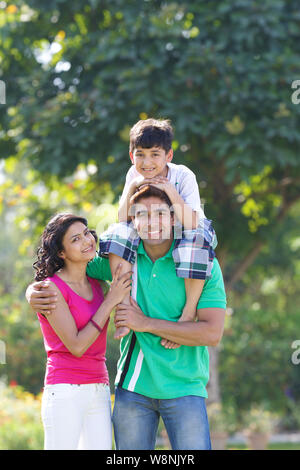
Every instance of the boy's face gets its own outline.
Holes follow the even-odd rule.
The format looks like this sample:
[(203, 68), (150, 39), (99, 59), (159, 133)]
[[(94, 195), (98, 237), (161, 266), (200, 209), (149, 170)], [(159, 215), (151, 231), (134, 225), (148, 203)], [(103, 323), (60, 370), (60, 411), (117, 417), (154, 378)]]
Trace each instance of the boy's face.
[(144, 178), (152, 178), (158, 176), (167, 176), (167, 163), (171, 162), (173, 157), (173, 152), (172, 148), (168, 153), (163, 148), (159, 147), (145, 148), (139, 147), (130, 152), (130, 158), (136, 169)]

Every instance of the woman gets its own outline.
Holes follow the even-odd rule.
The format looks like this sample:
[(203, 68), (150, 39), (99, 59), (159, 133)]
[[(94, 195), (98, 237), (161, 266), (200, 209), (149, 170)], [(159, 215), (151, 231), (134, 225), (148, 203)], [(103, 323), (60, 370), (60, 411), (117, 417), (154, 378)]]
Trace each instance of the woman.
[(35, 280), (40, 281), (46, 279), (52, 281), (58, 300), (55, 310), (47, 317), (38, 313), (47, 355), (47, 365), (45, 379), (45, 385), (42, 402), (42, 415), (45, 437), (45, 449), (83, 449), (88, 450), (111, 449), (112, 443), (111, 411), (109, 381), (105, 360), (107, 328), (110, 314), (113, 309), (131, 290), (130, 272), (119, 278), (120, 266), (116, 270), (110, 289), (105, 299), (99, 281), (86, 276), (86, 265), (95, 256), (97, 237), (94, 231), (89, 230), (85, 219), (71, 214), (59, 214), (50, 220), (43, 233), (40, 247), (37, 253), (38, 259), (33, 265), (36, 270)]

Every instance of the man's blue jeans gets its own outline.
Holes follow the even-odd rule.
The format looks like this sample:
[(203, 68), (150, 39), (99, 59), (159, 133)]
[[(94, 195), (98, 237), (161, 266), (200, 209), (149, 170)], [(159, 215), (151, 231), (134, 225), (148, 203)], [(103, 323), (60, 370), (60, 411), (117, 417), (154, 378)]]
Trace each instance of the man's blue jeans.
[(162, 418), (173, 450), (209, 450), (211, 447), (208, 422), (205, 403), (205, 398), (197, 396), (187, 396), (174, 399), (153, 399), (118, 387), (116, 390), (113, 417), (114, 431), (117, 450), (153, 450), (155, 447), (156, 436), (160, 415)]

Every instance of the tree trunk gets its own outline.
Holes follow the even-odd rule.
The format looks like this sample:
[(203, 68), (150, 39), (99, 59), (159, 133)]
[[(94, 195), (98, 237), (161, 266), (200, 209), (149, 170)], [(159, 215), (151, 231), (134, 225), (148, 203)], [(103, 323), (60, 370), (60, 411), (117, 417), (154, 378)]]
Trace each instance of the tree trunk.
[[(221, 394), (219, 382), (219, 373), (218, 369), (219, 359), (219, 353), (220, 347), (216, 347), (214, 348), (209, 348), (210, 360), (210, 379), (207, 387), (208, 395), (208, 403), (221, 402)], [(239, 264), (225, 285), (225, 289), (227, 294), (232, 290), (234, 286), (242, 277), (247, 270), (253, 263), (265, 244), (262, 240), (258, 240), (255, 245), (251, 248), (249, 252)], [(283, 202), (278, 212), (276, 219), (278, 223), (284, 219), (290, 209), (300, 198), (300, 194), (298, 192), (294, 198), (288, 200), (283, 196)], [(226, 249), (220, 249), (217, 256), (222, 270), (224, 273), (227, 253)]]
[(233, 289), (234, 284), (240, 280), (242, 276), (246, 271), (253, 263), (256, 258), (264, 245), (264, 242), (260, 241), (258, 241), (255, 245), (245, 257), (242, 261), (238, 266), (229, 280), (226, 285), (226, 291), (228, 292)]
[[(220, 346), (216, 347), (209, 347), (210, 367), (210, 376), (209, 381), (207, 386), (208, 398), (208, 404), (217, 402), (221, 402), (221, 393), (219, 381), (219, 356)], [(264, 245), (262, 241), (258, 241), (254, 247), (250, 251), (241, 262), (227, 283), (226, 282), (225, 288), (227, 295), (233, 287), (236, 282), (241, 279), (242, 276), (250, 265), (252, 264)], [(226, 255), (228, 253), (220, 251), (220, 257), (218, 254), (218, 260), (219, 260), (222, 271), (224, 271)]]

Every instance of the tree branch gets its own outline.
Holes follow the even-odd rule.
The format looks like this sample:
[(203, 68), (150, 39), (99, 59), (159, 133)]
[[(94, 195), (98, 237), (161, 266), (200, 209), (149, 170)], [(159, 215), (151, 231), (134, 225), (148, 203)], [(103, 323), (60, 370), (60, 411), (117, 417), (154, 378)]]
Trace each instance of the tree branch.
[(236, 282), (240, 280), (242, 276), (246, 271), (253, 263), (261, 250), (265, 243), (263, 241), (259, 240), (255, 245), (245, 257), (241, 263), (238, 266), (229, 280), (226, 284), (226, 291), (228, 291), (232, 290)]
[[(226, 284), (226, 288), (227, 292), (233, 289), (234, 285), (240, 280), (242, 276), (253, 263), (263, 247), (267, 243), (259, 239), (256, 244), (255, 244), (244, 258), (240, 264), (239, 264), (229, 280)], [(298, 195), (292, 199), (286, 200), (281, 207), (275, 220), (275, 222), (281, 222), (285, 217), (293, 204), (300, 200), (300, 194), (296, 194)]]

